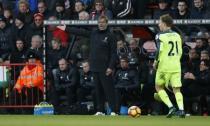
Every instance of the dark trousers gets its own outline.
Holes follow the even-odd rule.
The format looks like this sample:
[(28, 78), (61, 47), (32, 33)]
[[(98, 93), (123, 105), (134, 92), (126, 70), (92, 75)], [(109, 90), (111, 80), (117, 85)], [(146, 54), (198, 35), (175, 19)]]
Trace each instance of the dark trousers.
[(116, 105), (116, 109), (119, 113), (120, 109), (120, 107), (121, 105), (126, 106), (130, 106), (129, 102), (130, 103), (132, 103), (131, 105), (137, 101), (139, 100), (139, 96), (140, 92), (138, 88), (134, 88), (126, 89), (126, 86), (125, 88), (121, 87), (123, 88), (115, 88), (115, 93)]
[(93, 72), (93, 75), (95, 87), (96, 95), (97, 107), (97, 111), (103, 112), (104, 110), (105, 101), (108, 101), (109, 106), (113, 112), (114, 110), (115, 112), (115, 99), (114, 86), (112, 76), (107, 76), (105, 75), (105, 71), (103, 72)]
[[(82, 102), (88, 101), (89, 99), (89, 101), (92, 100), (92, 102), (95, 98), (95, 90), (92, 88), (87, 88), (81, 87), (77, 89), (77, 102), (81, 103)], [(91, 97), (90, 99), (86, 97), (90, 96), (88, 97), (92, 96)]]
[(68, 87), (56, 89), (53, 90), (51, 96), (51, 102), (52, 102), (54, 106), (58, 106), (63, 102), (65, 102), (69, 105), (73, 105), (71, 104), (75, 103), (75, 89), (76, 91), (75, 87), (71, 86), (73, 87)]

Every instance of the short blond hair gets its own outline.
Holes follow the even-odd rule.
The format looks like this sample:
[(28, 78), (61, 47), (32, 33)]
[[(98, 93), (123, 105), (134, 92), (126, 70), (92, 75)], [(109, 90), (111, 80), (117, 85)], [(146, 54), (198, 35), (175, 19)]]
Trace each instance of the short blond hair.
[(29, 9), (29, 2), (26, 0), (19, 0), (18, 2), (18, 6), (19, 8), (20, 4), (25, 4)]

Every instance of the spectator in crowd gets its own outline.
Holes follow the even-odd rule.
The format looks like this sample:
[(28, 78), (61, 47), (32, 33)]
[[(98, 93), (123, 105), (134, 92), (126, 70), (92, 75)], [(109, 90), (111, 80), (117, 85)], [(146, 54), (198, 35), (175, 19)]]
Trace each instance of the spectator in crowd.
[(179, 0), (177, 4), (177, 10), (174, 16), (175, 19), (189, 19), (190, 18), (190, 14), (188, 6), (187, 0)]
[(12, 34), (11, 28), (7, 26), (6, 22), (6, 18), (2, 15), (0, 17), (0, 58), (3, 58), (11, 53), (9, 52), (11, 51), (13, 46), (12, 45), (12, 37), (11, 32)]
[(76, 1), (74, 7), (75, 7), (73, 17), (73, 19), (78, 20), (79, 18), (79, 13), (83, 11), (85, 11), (85, 4), (81, 1), (77, 0), (79, 1)]
[[(132, 101), (134, 97), (136, 98), (137, 96), (134, 96), (134, 94), (138, 94), (137, 91), (139, 91), (139, 86), (140, 86), (138, 73), (136, 69), (133, 69), (129, 68), (129, 65), (127, 56), (123, 56), (125, 57), (121, 57), (120, 62), (120, 69), (118, 70), (117, 71), (114, 78), (115, 88), (116, 106), (116, 107), (119, 113), (120, 107), (120, 105), (127, 106), (128, 106), (128, 100), (130, 100)], [(135, 92), (137, 93), (134, 93)]]
[[(63, 48), (67, 48), (69, 43), (69, 36), (65, 31), (58, 28), (54, 25), (49, 25), (47, 31), (48, 29), (47, 34), (47, 39), (49, 44), (49, 46), (52, 40), (52, 38), (56, 38), (60, 39), (61, 43), (61, 45)], [(53, 16), (50, 16), (49, 19), (50, 20), (52, 21), (57, 20), (57, 17)]]
[(19, 0), (17, 6), (18, 4), (18, 14), (23, 14), (25, 18), (24, 17), (25, 20), (23, 21), (27, 24), (31, 24), (33, 20), (33, 15), (29, 7), (29, 4), (27, 0)]
[[(195, 49), (190, 49), (189, 52), (188, 60), (186, 62), (182, 63), (182, 84), (183, 82), (182, 90), (184, 97), (187, 98), (190, 96), (191, 98), (191, 95), (189, 93), (189, 89), (194, 82), (194, 80), (189, 77), (192, 75), (198, 75), (199, 71), (199, 65), (200, 61), (199, 57), (200, 58), (198, 54)], [(189, 108), (191, 103), (186, 101), (185, 103), (187, 112), (190, 112)]]
[(209, 54), (207, 50), (204, 50), (202, 51), (201, 52), (200, 60), (202, 61), (203, 60), (209, 61), (210, 59)]
[(32, 36), (31, 42), (31, 46), (32, 47), (28, 48), (27, 53), (29, 52), (33, 52), (41, 59), (43, 56), (43, 49), (42, 45), (43, 41), (41, 36), (37, 35), (33, 35), (35, 36)]
[(31, 39), (33, 35), (37, 35), (42, 36), (43, 34), (43, 24), (44, 18), (42, 14), (41, 13), (38, 13), (34, 14), (34, 16), (33, 23), (29, 26), (29, 30), (27, 36), (28, 34), (29, 39), (31, 40)]
[[(37, 11), (37, 6), (38, 0), (24, 0), (29, 3), (28, 4), (28, 5), (31, 12), (33, 13)], [(16, 6), (18, 4), (19, 0), (16, 0)]]
[(12, 10), (8, 8), (4, 8), (4, 14), (3, 14), (7, 21), (7, 24), (11, 26), (13, 23), (13, 15)]
[(98, 20), (100, 16), (106, 16), (109, 18), (107, 19), (112, 19), (113, 17), (112, 12), (106, 8), (105, 9), (104, 4), (102, 0), (95, 0), (94, 5), (93, 4), (94, 8), (94, 9), (90, 14), (90, 19), (93, 20)]
[(200, 96), (202, 97), (200, 103), (202, 109), (202, 113), (204, 114), (208, 114), (208, 108), (206, 100), (206, 96), (210, 94), (210, 87), (209, 83), (210, 79), (209, 62), (210, 61), (201, 60), (199, 68), (199, 72), (197, 74), (189, 73), (184, 75), (184, 79), (189, 81), (185, 82), (188, 83), (188, 87), (184, 89), (185, 96), (189, 97), (193, 97)]
[(65, 10), (65, 5), (64, 1), (60, 0), (62, 1), (58, 1), (57, 0), (56, 5), (55, 11), (53, 15), (57, 17), (57, 19), (62, 20), (71, 18), (70, 17), (70, 13), (67, 13), (66, 8)]
[(205, 19), (210, 17), (209, 14), (209, 13), (206, 6), (205, 7), (204, 0), (194, 0), (193, 3), (194, 1), (194, 5), (192, 9), (191, 8), (191, 13), (190, 18), (193, 19)]
[(53, 38), (51, 42), (51, 44), (50, 48), (48, 52), (48, 64), (49, 62), (48, 67), (51, 71), (52, 70), (58, 68), (58, 63), (59, 59), (62, 59), (60, 58), (65, 57), (66, 51), (66, 49), (62, 48), (60, 39), (58, 38)]
[[(15, 50), (11, 52), (10, 59), (10, 63), (18, 64), (25, 63), (26, 61), (26, 51), (25, 42), (21, 39), (17, 39), (16, 42), (16, 46)], [(22, 70), (23, 66), (14, 66), (16, 67), (12, 67), (12, 72), (11, 72), (13, 76), (12, 75), (12, 80), (15, 80), (16, 81), (19, 75), (21, 70)]]
[(199, 65), (199, 59), (200, 61), (199, 56), (199, 55), (197, 51), (194, 49), (190, 49), (188, 56), (188, 60), (185, 62), (183, 62), (182, 68), (182, 72), (186, 73), (184, 72), (190, 72), (194, 73), (198, 71), (198, 69), (197, 69)]
[(111, 8), (110, 10), (112, 11), (114, 19), (127, 19), (132, 18), (133, 8), (132, 4), (132, 0), (111, 0)]
[(12, 30), (13, 30), (12, 34), (14, 43), (18, 38), (22, 39), (25, 43), (24, 46), (27, 48), (31, 47), (30, 46), (30, 41), (31, 41), (27, 34), (28, 34), (28, 27), (25, 23), (25, 18), (23, 14), (17, 14), (17, 15), (14, 20), (14, 26)]
[(159, 8), (158, 10), (154, 12), (154, 14), (153, 18), (155, 19), (159, 19), (160, 16), (166, 14), (168, 14), (173, 17), (174, 15), (171, 9), (169, 3), (171, 2), (168, 0), (158, 0), (158, 4)]
[(187, 61), (183, 63), (182, 68), (182, 73), (184, 73), (184, 74), (189, 72), (190, 73), (194, 73), (194, 74), (198, 72), (199, 62), (200, 59), (198, 58), (200, 58), (198, 54), (195, 49), (191, 49), (189, 52), (188, 60)]
[(196, 46), (195, 49), (199, 55), (200, 56), (202, 50), (206, 50), (207, 47), (204, 45), (206, 44), (203, 38), (198, 37), (196, 38), (195, 39)]
[(140, 60), (140, 49), (138, 45), (138, 41), (135, 39), (131, 39), (129, 42), (129, 48), (130, 50), (128, 54), (129, 64), (131, 66), (135, 68), (139, 68), (138, 67)]
[(118, 60), (123, 56), (128, 55), (129, 51), (128, 46), (127, 48), (127, 44), (123, 38), (118, 38), (117, 43), (117, 52)]
[(44, 19), (48, 19), (50, 16), (50, 12), (49, 12), (46, 4), (44, 0), (43, 1), (39, 1), (38, 4), (38, 12), (36, 13), (41, 13), (43, 15)]
[[(89, 58), (90, 48), (90, 39), (82, 36), (77, 36), (77, 38), (75, 42), (74, 46), (72, 50), (72, 54), (75, 55), (76, 55), (77, 60), (80, 62), (80, 61), (87, 60)], [(89, 18), (89, 14), (85, 11), (83, 11), (79, 13), (79, 20), (88, 20)], [(88, 29), (90, 30), (90, 28), (85, 28)]]
[[(83, 61), (82, 64), (82, 71), (80, 71), (80, 85), (78, 89), (77, 90), (77, 102), (80, 103), (84, 102), (88, 100), (90, 100), (94, 102), (95, 103), (96, 103), (95, 100), (95, 93), (94, 86), (95, 88), (93, 81), (93, 76), (91, 71), (90, 70), (89, 62), (87, 61)], [(88, 97), (91, 97), (91, 99), (86, 98)]]
[(54, 90), (52, 92), (52, 101), (54, 106), (57, 107), (58, 107), (60, 103), (61, 105), (60, 96), (66, 96), (67, 105), (71, 105), (76, 102), (76, 89), (79, 79), (79, 77), (77, 69), (73, 65), (69, 64), (67, 60), (64, 58), (60, 58), (58, 62), (59, 66), (57, 69), (53, 70), (54, 86)]

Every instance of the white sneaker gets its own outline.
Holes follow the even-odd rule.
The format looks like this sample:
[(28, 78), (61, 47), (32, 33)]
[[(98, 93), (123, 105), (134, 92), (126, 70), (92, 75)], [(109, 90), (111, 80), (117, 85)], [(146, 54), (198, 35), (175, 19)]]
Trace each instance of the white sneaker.
[(97, 112), (93, 115), (98, 116), (103, 116), (106, 115), (102, 112)]
[(114, 116), (119, 115), (114, 112), (111, 112), (112, 113), (109, 115)]

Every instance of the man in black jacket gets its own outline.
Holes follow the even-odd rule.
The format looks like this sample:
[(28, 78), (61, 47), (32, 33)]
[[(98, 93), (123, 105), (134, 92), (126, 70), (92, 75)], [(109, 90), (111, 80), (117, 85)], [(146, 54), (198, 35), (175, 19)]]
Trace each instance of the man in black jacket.
[[(81, 103), (88, 100), (94, 100), (94, 104), (95, 102), (95, 93), (94, 89), (93, 76), (91, 70), (90, 72), (89, 63), (88, 61), (83, 61), (82, 64), (82, 71), (80, 71), (80, 85), (78, 89), (77, 90), (77, 99), (78, 101), (76, 102)], [(86, 97), (91, 96), (92, 98), (93, 99), (89, 99)]]
[(58, 61), (59, 65), (59, 68), (54, 70), (53, 71), (54, 83), (54, 87), (52, 93), (52, 101), (55, 107), (56, 107), (61, 103), (60, 98), (60, 96), (66, 96), (68, 106), (69, 105), (73, 105), (71, 104), (75, 103), (76, 87), (79, 81), (79, 75), (77, 70), (75, 66), (69, 65), (67, 60), (63, 58), (62, 58)]
[(139, 77), (137, 69), (129, 68), (129, 62), (127, 57), (122, 57), (120, 60), (120, 68), (116, 73), (114, 83), (115, 81), (115, 88), (116, 104), (117, 110), (119, 111), (120, 104), (121, 105), (127, 105), (128, 99), (131, 100), (131, 98), (135, 97), (135, 98), (139, 96), (134, 95), (138, 92), (140, 84), (139, 81)]
[(92, 73), (93, 71), (93, 76), (95, 87), (96, 93), (97, 107), (97, 111), (96, 115), (104, 115), (103, 110), (104, 112), (104, 105), (106, 100), (108, 101), (109, 105), (109, 106), (113, 112), (111, 112), (111, 115), (115, 115), (114, 111), (115, 107), (114, 91), (114, 87), (112, 78), (113, 70), (114, 69), (117, 55), (116, 50), (116, 39), (114, 35), (110, 31), (108, 28), (108, 18), (105, 16), (100, 16), (98, 20), (98, 29), (90, 32), (86, 30), (82, 29), (67, 28), (67, 30), (65, 26), (59, 26), (60, 29), (69, 31), (72, 34), (82, 35), (83, 36), (90, 37), (90, 65), (90, 69)]

